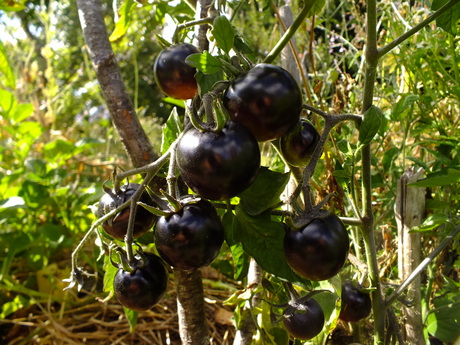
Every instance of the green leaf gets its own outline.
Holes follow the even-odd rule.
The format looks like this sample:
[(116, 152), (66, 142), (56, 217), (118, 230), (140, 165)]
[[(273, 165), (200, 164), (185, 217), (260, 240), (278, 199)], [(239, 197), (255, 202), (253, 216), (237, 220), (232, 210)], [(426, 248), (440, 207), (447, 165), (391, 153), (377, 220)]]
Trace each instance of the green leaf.
[[(3, 81), (4, 85), (12, 89), (16, 89), (16, 80), (14, 72), (12, 67), (9, 61), (7, 53), (5, 48), (1, 40), (0, 41), (0, 74), (4, 75), (4, 79)], [(0, 3), (0, 11), (2, 8), (2, 3)]]
[(164, 125), (163, 124), (163, 129), (161, 145), (161, 153), (164, 154), (168, 150), (170, 146), (178, 137), (181, 132), (181, 121), (176, 108), (173, 108), (168, 119)]
[(0, 89), (0, 110), (3, 115), (8, 119), (10, 119), (11, 115), (15, 111), (17, 106), (17, 102), (16, 99), (12, 93), (3, 89)]
[(454, 183), (460, 182), (460, 168), (447, 167), (440, 169), (442, 170), (427, 175), (427, 177), (416, 182), (411, 184), (411, 186), (422, 187), (428, 187), (441, 186), (450, 185)]
[(217, 58), (213, 56), (208, 52), (204, 51), (203, 53), (191, 54), (186, 59), (186, 63), (194, 67), (205, 74), (214, 74), (220, 72), (222, 69), (222, 64)]
[(448, 216), (445, 214), (433, 214), (428, 217), (424, 220), (423, 224), (420, 225), (412, 228), (411, 231), (422, 232), (429, 231), (433, 230), (441, 225), (446, 224), (448, 220)]
[(236, 207), (236, 218), (234, 224), (234, 234), (235, 240), (241, 242), (246, 253), (253, 257), (262, 269), (278, 277), (294, 283), (301, 283), (305, 281), (294, 273), (287, 263), (284, 254), (283, 244), (284, 238), (284, 230), (281, 223), (272, 220), (269, 211), (256, 216), (252, 216), (247, 213), (239, 206)]
[(70, 158), (74, 155), (75, 145), (71, 142), (60, 139), (55, 141), (47, 143), (43, 148), (45, 158), (50, 162), (57, 162), (60, 160), (66, 160)]
[(398, 101), (393, 108), (390, 119), (395, 120), (400, 120), (403, 118), (402, 114), (407, 110), (411, 108), (415, 102), (419, 100), (419, 96), (417, 95), (411, 94), (407, 94)]
[(244, 278), (247, 274), (249, 268), (249, 264), (250, 258), (244, 251), (242, 244), (234, 240), (234, 221), (235, 217), (232, 211), (227, 211), (222, 218), (222, 222), (224, 226), (225, 234), (225, 239), (230, 249), (234, 263), (235, 269), (234, 275), (234, 279), (238, 281)]
[(218, 72), (213, 74), (205, 74), (199, 70), (195, 76), (196, 80), (197, 80), (199, 93), (201, 95), (203, 95), (211, 90), (212, 90), (216, 83), (220, 82), (223, 79), (222, 74), (222, 69)]
[(460, 308), (459, 301), (454, 302), (447, 298), (439, 298), (434, 300), (435, 309), (430, 311), (430, 313), (427, 318), (427, 331), (440, 340), (447, 343), (452, 343), (458, 340), (460, 324)]
[(314, 3), (309, 13), (310, 17), (312, 15), (319, 14), (323, 9), (326, 3), (326, 0), (307, 0), (306, 3), (309, 2), (314, 2)]
[(44, 204), (49, 197), (49, 192), (46, 186), (36, 182), (26, 180), (23, 182), (21, 192), (20, 190), (19, 196), (23, 198), (25, 202), (28, 207), (37, 208)]
[(131, 310), (125, 307), (124, 308), (125, 315), (129, 323), (130, 327), (130, 333), (133, 333), (138, 320), (138, 312), (136, 311)]
[[(456, 4), (452, 8), (448, 10), (436, 19), (436, 24), (445, 31), (453, 35), (458, 35), (458, 25), (460, 18), (460, 3)], [(433, 0), (431, 8), (434, 12), (440, 8), (448, 2), (448, 0)]]
[(25, 4), (24, 6), (25, 0), (0, 0), (0, 10), (8, 12), (9, 11), (13, 11), (15, 12), (20, 11), (25, 9)]
[(216, 41), (218, 47), (228, 54), (232, 48), (234, 43), (235, 31), (229, 20), (228, 20), (226, 16), (220, 16), (215, 19), (213, 25), (212, 33)]
[(126, 0), (121, 6), (119, 10), (120, 17), (115, 26), (115, 28), (111, 35), (110, 34), (109, 40), (112, 42), (116, 41), (125, 35), (128, 29), (131, 22), (132, 13), (137, 3), (133, 0)]
[(270, 208), (279, 202), (279, 196), (284, 189), (290, 178), (289, 173), (279, 173), (272, 171), (265, 167), (261, 167), (255, 181), (244, 191), (240, 194), (241, 204), (246, 212), (251, 215), (258, 215)]
[(107, 292), (112, 294), (114, 291), (113, 284), (115, 276), (118, 270), (109, 260), (109, 256), (105, 256), (104, 259), (105, 263), (104, 268), (103, 289), (104, 292)]
[(359, 136), (358, 140), (360, 145), (362, 146), (366, 145), (371, 142), (371, 141), (377, 133), (379, 129), (382, 122), (382, 118), (383, 114), (381, 110), (375, 106), (372, 105), (363, 115), (363, 120), (360, 126), (359, 131)]
[(19, 104), (16, 108), (14, 114), (12, 114), (11, 119), (12, 120), (17, 123), (21, 122), (31, 116), (34, 110), (34, 108), (32, 104), (28, 103), (23, 103), (25, 104)]

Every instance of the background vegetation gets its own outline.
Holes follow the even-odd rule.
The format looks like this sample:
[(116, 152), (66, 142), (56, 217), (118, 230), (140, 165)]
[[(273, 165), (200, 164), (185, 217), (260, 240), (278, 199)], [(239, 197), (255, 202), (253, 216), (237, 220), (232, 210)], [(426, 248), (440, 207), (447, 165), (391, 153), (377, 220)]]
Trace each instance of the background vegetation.
[[(71, 1), (0, 1), (0, 96), (0, 338), (4, 344), (52, 344), (57, 336), (66, 336), (71, 344), (95, 341), (90, 333), (119, 329), (127, 341), (145, 342), (148, 325), (154, 323), (158, 339), (177, 339), (177, 326), (174, 319), (174, 303), (166, 302), (151, 312), (139, 315), (136, 333), (128, 334), (128, 324), (122, 311), (113, 300), (94, 303), (108, 295), (103, 290), (104, 260), (99, 260), (99, 246), (87, 247), (81, 259), (96, 276), (82, 292), (63, 290), (62, 280), (70, 274), (70, 254), (95, 219), (91, 208), (102, 194), (101, 184), (109, 178), (115, 166), (128, 170), (131, 164), (112, 125), (84, 43), (75, 3)], [(383, 122), (372, 144), (372, 206), (375, 214), (380, 277), (389, 291), (398, 284), (396, 225), (393, 211), (398, 179), (409, 167), (424, 168), (426, 179), (418, 185), (426, 188), (426, 216), (418, 230), (422, 236), (422, 257), (427, 256), (460, 222), (460, 52), (458, 19), (460, 10), (458, 5), (451, 10), (449, 19), (432, 23), (386, 55), (379, 64), (373, 103), (383, 111)], [(295, 35), (296, 48), (308, 78), (307, 93), (310, 104), (326, 112), (358, 114), (362, 106), (364, 76), (365, 2), (327, 0), (319, 13), (305, 21)], [(174, 106), (171, 100), (164, 99), (155, 84), (152, 71), (155, 56), (162, 48), (158, 35), (170, 39), (164, 28), (194, 18), (193, 2), (146, 1), (141, 3), (103, 1), (106, 22), (120, 69), (141, 121), (156, 151), (160, 152), (162, 127)], [(426, 332), (449, 344), (457, 340), (460, 320), (459, 241), (457, 236), (422, 275), (423, 311)], [(332, 131), (327, 147), (311, 181), (319, 199), (332, 192), (337, 193), (328, 206), (342, 216), (353, 214), (354, 199), (350, 196), (350, 178), (361, 175), (355, 146), (357, 133), (353, 124), (343, 123)], [(280, 37), (280, 24), (275, 14), (284, 1), (219, 1), (215, 3), (231, 15), (238, 8), (231, 22), (251, 50), (250, 58), (261, 61)], [(217, 305), (211, 310), (225, 316), (215, 326), (215, 343), (230, 343), (233, 335), (229, 314), (237, 304), (224, 305), (223, 300), (242, 293), (246, 281), (237, 279), (227, 250), (223, 250), (221, 257), (205, 275), (208, 295)], [(378, 44), (382, 47), (420, 22), (444, 2), (381, 0), (378, 5)], [(265, 144), (266, 164), (274, 170), (283, 169), (275, 151)], [(340, 335), (357, 334), (345, 325), (339, 325), (328, 341), (332, 343)], [(361, 342), (370, 343), (368, 320), (361, 323)], [(356, 238), (354, 245), (356, 255), (362, 259), (361, 243)], [(80, 313), (80, 328), (75, 327), (75, 317), (69, 322), (70, 314)], [(309, 115), (319, 129), (323, 124), (320, 118)], [(298, 13), (301, 3), (292, 2), (293, 13)], [(184, 40), (193, 38), (190, 30)], [(160, 327), (155, 317), (164, 321)], [(268, 316), (268, 308), (260, 313)]]

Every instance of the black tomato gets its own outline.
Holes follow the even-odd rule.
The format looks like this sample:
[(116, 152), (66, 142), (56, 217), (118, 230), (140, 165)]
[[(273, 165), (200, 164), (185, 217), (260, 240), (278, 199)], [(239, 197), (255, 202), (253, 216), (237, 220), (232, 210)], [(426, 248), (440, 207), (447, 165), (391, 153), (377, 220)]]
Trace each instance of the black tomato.
[(287, 134), (280, 138), (280, 147), (282, 155), (289, 164), (299, 167), (305, 167), (309, 162), (320, 138), (320, 135), (314, 126), (308, 120), (301, 119), (298, 124)]
[(198, 49), (193, 45), (186, 43), (181, 43), (164, 49), (158, 56), (154, 65), (154, 76), (157, 84), (162, 91), (169, 96), (178, 99), (190, 99), (194, 97), (198, 89), (196, 79), (195, 80), (196, 69), (185, 62), (186, 59), (189, 55), (199, 53)]
[(143, 311), (152, 308), (155, 304), (159, 302), (166, 292), (169, 278), (166, 266), (161, 258), (152, 253), (144, 253), (145, 257), (145, 261), (143, 265), (133, 270), (132, 272), (126, 271), (120, 268), (117, 272), (114, 279), (114, 293), (119, 302), (124, 306), (132, 310), (139, 311)]
[(314, 281), (326, 280), (336, 275), (342, 268), (348, 256), (349, 244), (349, 238), (345, 227), (341, 220), (334, 214), (330, 213), (323, 217), (314, 219), (304, 227), (296, 231), (290, 229), (285, 232), (284, 243), (284, 252), (287, 262), (292, 269), (303, 278)]
[(201, 198), (199, 201), (187, 203), (182, 206), (181, 210), (170, 215), (160, 217), (155, 227), (154, 234), (154, 239), (156, 247), (161, 257), (169, 264), (175, 268), (186, 271), (192, 271), (208, 265), (216, 258), (219, 253), (224, 240), (224, 229), (218, 214), (211, 202)]
[(285, 328), (290, 335), (300, 340), (308, 340), (313, 338), (321, 332), (324, 326), (325, 319), (323, 310), (317, 301), (311, 298), (306, 301), (298, 305), (296, 308), (288, 307), (283, 316), (283, 323)]
[(267, 64), (258, 64), (249, 71), (239, 76), (233, 80), (224, 94), (223, 103), (229, 114), (232, 119), (245, 125), (253, 134), (257, 141), (261, 142), (275, 139), (283, 136), (298, 122), (302, 106), (302, 96), (300, 88), (294, 78), (285, 70), (280, 67)]
[(361, 292), (360, 289), (351, 282), (344, 282), (342, 285), (341, 299), (342, 298), (341, 310), (339, 315), (339, 319), (349, 322), (357, 322), (362, 319), (370, 315), (372, 306), (371, 299), (369, 293)]
[[(120, 190), (116, 193), (110, 190), (106, 190), (105, 194), (100, 199), (96, 213), (96, 217), (100, 218), (109, 212), (115, 209), (122, 204), (130, 199), (139, 187), (139, 184), (134, 183), (130, 183), (120, 187)], [(102, 227), (112, 238), (123, 240), (126, 234), (130, 213), (130, 208), (129, 206), (117, 214), (102, 223)], [(142, 207), (137, 207), (133, 232), (134, 238), (137, 238), (152, 228), (158, 217), (153, 214)], [(145, 190), (141, 196), (140, 201), (147, 204), (154, 204), (148, 193)]]
[(221, 131), (214, 132), (210, 131), (202, 132), (194, 128), (187, 131), (180, 140), (177, 147), (176, 156), (178, 168), (184, 181), (194, 192), (207, 199), (214, 200), (224, 200), (237, 195), (247, 188), (255, 179), (260, 167), (260, 150), (257, 142), (250, 132), (241, 124), (229, 121)]

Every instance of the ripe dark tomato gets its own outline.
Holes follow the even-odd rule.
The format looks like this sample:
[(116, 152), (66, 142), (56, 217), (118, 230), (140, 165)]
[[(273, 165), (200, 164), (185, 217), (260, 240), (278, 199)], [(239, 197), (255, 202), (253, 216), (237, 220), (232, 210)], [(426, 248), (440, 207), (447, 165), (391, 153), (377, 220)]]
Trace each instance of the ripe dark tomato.
[(154, 65), (154, 76), (157, 84), (162, 91), (169, 96), (178, 99), (190, 99), (194, 97), (198, 89), (196, 79), (195, 80), (196, 69), (185, 62), (185, 60), (189, 55), (199, 53), (198, 49), (194, 45), (184, 43), (165, 48), (158, 56)]
[(114, 279), (114, 293), (119, 302), (124, 306), (132, 310), (139, 311), (147, 310), (153, 307), (164, 295), (166, 291), (169, 278), (167, 269), (163, 261), (159, 257), (152, 253), (144, 253), (145, 257), (145, 261), (143, 265), (135, 269), (131, 273), (120, 268), (117, 272)]
[(160, 217), (155, 227), (154, 236), (156, 247), (161, 257), (168, 263), (175, 268), (186, 271), (191, 271), (209, 265), (218, 255), (224, 240), (224, 229), (221, 221), (212, 203), (203, 199), (198, 200), (200, 201), (187, 203), (183, 206), (181, 210), (170, 215)]
[(365, 293), (360, 291), (358, 287), (354, 285), (350, 282), (346, 282), (342, 284), (341, 298), (342, 298), (341, 310), (339, 315), (339, 319), (349, 322), (357, 322), (362, 319), (370, 315), (371, 311), (372, 305), (369, 293)]
[(316, 146), (320, 139), (320, 135), (314, 126), (309, 122), (303, 119), (301, 119), (298, 124), (287, 134), (280, 138), (280, 147), (282, 155), (289, 164), (299, 167), (305, 167), (309, 162), (316, 147)]
[(285, 70), (280, 67), (267, 64), (258, 64), (249, 71), (241, 75), (232, 81), (224, 95), (223, 103), (229, 114), (232, 119), (245, 125), (253, 134), (259, 142), (271, 140), (278, 138), (284, 135), (298, 122), (302, 106), (302, 96), (300, 88), (294, 78)]
[(216, 132), (208, 131), (202, 132), (194, 128), (187, 131), (180, 140), (177, 147), (176, 156), (178, 168), (184, 181), (194, 192), (207, 199), (216, 200), (222, 200), (230, 198), (242, 192), (255, 180), (260, 167), (260, 150), (257, 142), (250, 132), (240, 124), (229, 121), (221, 131)]
[(336, 275), (342, 268), (348, 256), (349, 244), (349, 238), (345, 227), (341, 220), (334, 214), (330, 213), (328, 215), (314, 219), (304, 227), (296, 231), (290, 229), (285, 232), (284, 243), (284, 251), (287, 262), (292, 269), (303, 278), (310, 280), (317, 281), (326, 280)]
[[(106, 192), (100, 199), (96, 213), (96, 217), (100, 218), (109, 212), (113, 210), (131, 198), (135, 191), (139, 188), (139, 184), (134, 183), (131, 183), (121, 186), (120, 190), (116, 193), (110, 190), (106, 190)], [(102, 223), (102, 227), (112, 238), (123, 240), (126, 234), (130, 213), (130, 207), (128, 206), (118, 214)], [(158, 217), (153, 214), (142, 207), (137, 207), (133, 232), (134, 238), (137, 238), (152, 228)], [(144, 191), (140, 199), (141, 202), (151, 205), (153, 202), (148, 193)]]
[(317, 301), (311, 298), (300, 304), (296, 308), (288, 307), (283, 315), (283, 322), (285, 328), (291, 336), (300, 340), (308, 340), (313, 338), (321, 332), (324, 326), (325, 319), (323, 310)]

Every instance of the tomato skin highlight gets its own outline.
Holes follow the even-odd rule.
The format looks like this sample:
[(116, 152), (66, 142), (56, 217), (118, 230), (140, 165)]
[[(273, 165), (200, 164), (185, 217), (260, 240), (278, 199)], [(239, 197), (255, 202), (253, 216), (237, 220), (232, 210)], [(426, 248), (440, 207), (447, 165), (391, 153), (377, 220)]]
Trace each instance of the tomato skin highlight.
[(292, 269), (303, 278), (314, 281), (328, 280), (340, 272), (347, 258), (349, 249), (349, 238), (345, 227), (341, 220), (335, 215), (331, 213), (324, 217), (315, 219), (302, 228), (296, 231), (289, 229), (285, 232), (283, 247), (287, 262)]
[(323, 329), (325, 320), (324, 313), (318, 302), (312, 298), (302, 303), (302, 310), (289, 311), (284, 313), (283, 318), (283, 324), (288, 333), (295, 338), (301, 340), (309, 340), (317, 336)]
[(196, 79), (195, 80), (196, 69), (185, 62), (186, 59), (189, 55), (199, 53), (198, 49), (191, 44), (185, 43), (181, 43), (167, 48), (160, 52), (154, 64), (154, 77), (157, 84), (161, 91), (167, 95), (176, 99), (190, 99), (194, 97), (198, 90)]
[(144, 311), (150, 309), (162, 299), (166, 292), (169, 278), (167, 269), (163, 261), (156, 255), (152, 253), (144, 253), (146, 261), (142, 267), (137, 268), (131, 273), (120, 268), (117, 272), (114, 279), (114, 291), (117, 299), (124, 307), (137, 311)]
[(229, 121), (221, 131), (215, 132), (209, 131), (201, 132), (194, 128), (186, 132), (180, 140), (177, 147), (176, 158), (178, 168), (185, 183), (196, 193), (204, 198), (212, 200), (224, 200), (236, 196), (247, 188), (255, 179), (260, 167), (260, 150), (257, 142), (250, 132), (240, 124)]
[(211, 264), (218, 255), (224, 240), (224, 229), (219, 216), (212, 203), (202, 198), (200, 201), (187, 204), (183, 206), (181, 210), (171, 215), (160, 217), (155, 227), (154, 236), (155, 245), (160, 255), (168, 264), (177, 269), (188, 271), (192, 271)]
[(348, 322), (356, 322), (369, 316), (371, 312), (372, 308), (372, 302), (369, 293), (361, 292), (360, 289), (351, 282), (344, 282), (342, 285), (341, 299), (342, 298), (341, 310), (339, 315), (339, 319)]
[(233, 121), (239, 122), (246, 126), (253, 134), (258, 142), (269, 141), (283, 136), (298, 122), (302, 107), (302, 96), (300, 88), (294, 78), (285, 70), (280, 67), (268, 64), (258, 64), (249, 71), (239, 76), (231, 82), (224, 94), (223, 103)]
[[(96, 213), (96, 217), (100, 218), (112, 210), (113, 210), (131, 198), (140, 185), (135, 183), (130, 183), (120, 187), (120, 191), (117, 193), (105, 193), (100, 199)], [(106, 233), (115, 239), (124, 240), (128, 225), (130, 213), (130, 205), (111, 219), (104, 221), (101, 225)], [(136, 214), (134, 222), (133, 233), (133, 238), (138, 238), (152, 228), (158, 218), (158, 217), (140, 206), (138, 206), (136, 210)], [(140, 201), (147, 204), (152, 205), (153, 202), (148, 193), (144, 191), (141, 196)]]
[(303, 119), (301, 119), (298, 124), (287, 134), (280, 138), (280, 146), (281, 152), (285, 160), (291, 165), (302, 168), (307, 166), (320, 139), (320, 134), (311, 123)]

